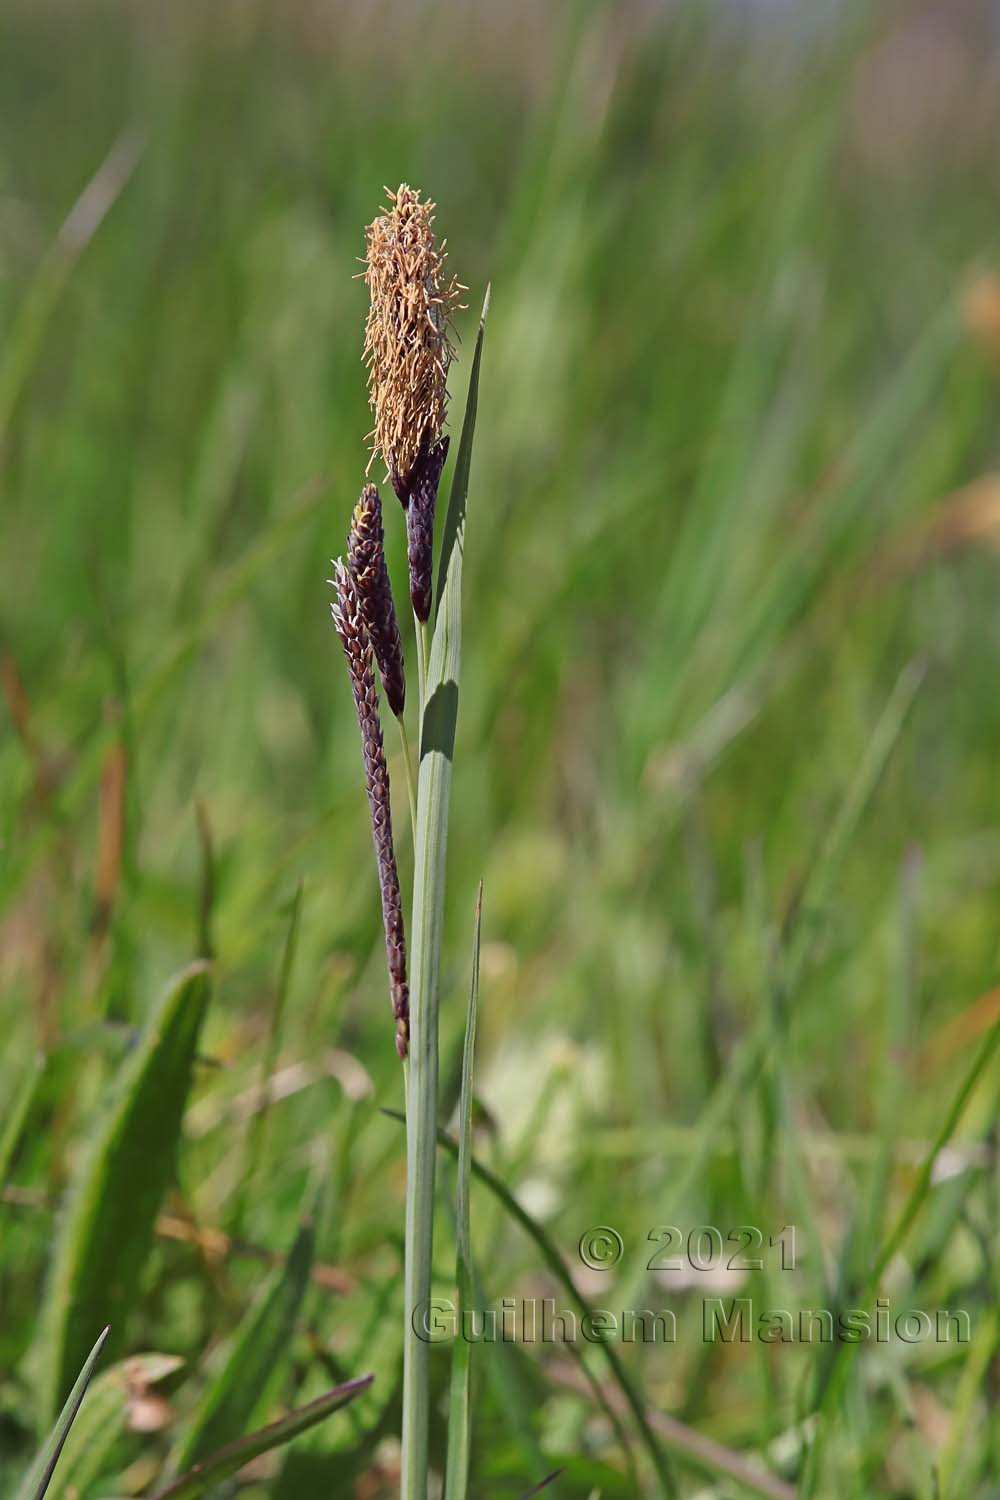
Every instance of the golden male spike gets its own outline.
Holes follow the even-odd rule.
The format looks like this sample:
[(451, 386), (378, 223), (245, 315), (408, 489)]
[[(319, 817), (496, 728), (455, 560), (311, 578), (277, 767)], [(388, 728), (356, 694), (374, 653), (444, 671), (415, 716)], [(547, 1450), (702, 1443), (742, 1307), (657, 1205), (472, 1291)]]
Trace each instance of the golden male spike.
[(448, 369), (454, 354), (450, 338), (452, 316), (460, 305), (461, 284), (445, 272), (445, 242), (437, 242), (433, 228), (435, 203), (421, 200), (420, 192), (402, 183), (395, 192), (386, 188), (390, 208), (368, 226), (365, 277), (370, 296), (364, 351), (373, 417), (373, 453), (383, 456), (398, 497), (406, 508), (418, 465), (439, 445), (446, 417)]

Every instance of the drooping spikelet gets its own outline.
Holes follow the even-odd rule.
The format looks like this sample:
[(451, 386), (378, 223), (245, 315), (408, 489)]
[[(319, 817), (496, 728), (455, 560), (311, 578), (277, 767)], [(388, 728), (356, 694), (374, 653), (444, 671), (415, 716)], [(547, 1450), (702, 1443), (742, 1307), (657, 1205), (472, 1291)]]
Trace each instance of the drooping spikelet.
[(367, 483), (354, 510), (348, 541), (348, 567), (357, 592), (361, 612), (389, 706), (397, 717), (403, 713), (405, 701), (405, 679), (402, 641), (385, 560), (381, 502), (377, 487)]
[(389, 778), (379, 717), (371, 650), (353, 577), (340, 558), (334, 564), (335, 600), (332, 605), (333, 620), (345, 651), (361, 734), (366, 783), (379, 878), (392, 1009), (396, 1024), (396, 1048), (401, 1058), (406, 1057), (409, 1037), (409, 995), (406, 974), (406, 951), (400, 887), (392, 834)]
[(444, 436), (435, 447), (419, 457), (413, 473), (409, 501), (406, 512), (409, 585), (412, 607), (417, 618), (421, 621), (429, 620), (432, 599), (433, 533), (437, 494), (442, 470), (447, 456), (449, 439)]
[(374, 416), (374, 451), (383, 455), (400, 502), (407, 505), (417, 460), (433, 451), (440, 439), (446, 416), (448, 367), (454, 354), (449, 337), (451, 319), (464, 288), (445, 272), (445, 242), (437, 243), (433, 229), (433, 202), (421, 202), (420, 193), (403, 184), (394, 192), (386, 188), (390, 209), (368, 226), (365, 280), (370, 292), (370, 308), (366, 328), (364, 357), (369, 371), (369, 397)]

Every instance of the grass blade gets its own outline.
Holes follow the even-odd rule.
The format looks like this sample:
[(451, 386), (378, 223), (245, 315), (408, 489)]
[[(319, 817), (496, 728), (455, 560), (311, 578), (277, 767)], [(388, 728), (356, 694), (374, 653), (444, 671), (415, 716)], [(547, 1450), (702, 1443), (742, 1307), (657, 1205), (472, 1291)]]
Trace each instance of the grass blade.
[[(815, 942), (815, 933), (801, 918), (802, 913), (824, 908), (830, 903), (843, 862), (898, 743), (924, 675), (922, 664), (913, 662), (901, 672), (886, 705), (875, 726), (857, 770), (812, 862), (797, 904), (797, 916), (787, 937), (778, 972), (782, 1005), (797, 993)], [(774, 1033), (774, 1015), (763, 1009), (734, 1052), (729, 1067), (713, 1089), (703, 1109), (693, 1151), (671, 1188), (674, 1204), (683, 1205), (702, 1176), (721, 1129), (762, 1068)], [(644, 1247), (627, 1265), (621, 1280), (623, 1305), (631, 1305), (645, 1283), (648, 1252)]]
[(0, 439), (5, 437), (13, 413), (36, 360), (49, 325), (76, 264), (135, 170), (142, 153), (143, 140), (135, 133), (126, 133), (118, 140), (73, 205), (50, 249), (39, 263), (35, 276), (20, 306), (17, 319), (7, 335), (7, 346), (0, 370)]
[(207, 965), (196, 962), (171, 984), (147, 1033), (122, 1067), (113, 1104), (99, 1127), (57, 1239), (49, 1292), (49, 1307), (45, 1339), (46, 1363), (45, 1408), (52, 1416), (59, 1409), (90, 1346), (93, 1328), (107, 1320), (122, 1334), (155, 1233), (155, 1218), (162, 1198), (173, 1177), (185, 1103), (209, 993)]
[(531, 1500), (532, 1497), (537, 1495), (551, 1484), (563, 1473), (563, 1469), (560, 1468), (553, 1471), (549, 1474), (541, 1481), (524, 1494), (521, 1500)]
[(325, 1419), (334, 1412), (348, 1405), (371, 1386), (373, 1375), (364, 1375), (336, 1387), (307, 1405), (294, 1410), (279, 1420), (211, 1454), (172, 1484), (154, 1496), (152, 1500), (196, 1500), (256, 1458), (285, 1444)]
[[(875, 1296), (882, 1276), (902, 1245), (925, 1203), (931, 1188), (935, 1163), (953, 1135), (976, 1088), (1000, 1046), (1000, 1018), (989, 1030), (951, 1103), (944, 1121), (935, 1136), (901, 1212), (863, 1284), (860, 1300)], [(809, 1410), (819, 1412), (827, 1411), (842, 1389), (851, 1361), (847, 1357), (855, 1346), (842, 1341), (832, 1347), (828, 1362), (816, 1381), (817, 1395)], [(812, 1494), (814, 1490), (807, 1488), (803, 1493)]]
[(470, 1190), (473, 1083), (479, 980), (483, 884), (480, 880), (476, 903), (471, 984), (463, 1053), (460, 1106), (456, 1215), (457, 1254), (456, 1266), (458, 1333), (453, 1346), (449, 1407), (446, 1473), (444, 1500), (465, 1500), (468, 1482), (471, 1424), (470, 1386), (471, 1366), (471, 1342), (462, 1336), (462, 1316), (471, 1303), (474, 1284), (470, 1240)]
[(473, 442), (478, 409), (478, 395), (483, 337), (491, 299), (491, 287), (488, 286), (484, 300), (471, 370), (459, 450), (443, 530), (436, 592), (435, 631), (448, 591), (447, 586), (451, 577), (454, 585), (450, 597), (451, 602), (460, 605), (461, 570), (452, 575), (452, 562), (455, 546), (461, 551), (464, 544), (464, 531)]
[(196, 816), (201, 866), (197, 912), (197, 956), (210, 962), (214, 956), (213, 922), (217, 891), (217, 862), (213, 834), (206, 804), (199, 798), (196, 804)]
[(276, 1372), (281, 1370), (310, 1277), (314, 1243), (312, 1222), (303, 1223), (286, 1262), (242, 1321), (225, 1359), (205, 1392), (192, 1423), (179, 1442), (171, 1466), (174, 1473), (184, 1471), (215, 1450), (243, 1436), (267, 1396)]
[(0, 1188), (5, 1185), (46, 1075), (47, 1063), (43, 1058), (27, 1072), (7, 1114), (5, 1126), (0, 1136)]
[(180, 1357), (153, 1353), (132, 1356), (110, 1368), (93, 1382), (85, 1404), (69, 1435), (55, 1478), (48, 1491), (48, 1500), (87, 1495), (95, 1483), (107, 1475), (118, 1443), (129, 1432), (130, 1394), (135, 1389), (144, 1390), (177, 1371), (185, 1363)]
[(244, 1224), (248, 1198), (254, 1180), (263, 1160), (272, 1098), (272, 1079), (280, 1052), (283, 1022), (298, 943), (304, 887), (300, 878), (293, 898), (281, 964), (279, 980), (271, 1015), (265, 1055), (261, 1067), (259, 1090), (259, 1104), (250, 1122), (241, 1188), (233, 1215), (234, 1233), (238, 1233)]
[(902, 1114), (907, 1084), (905, 1059), (910, 1055), (912, 1019), (916, 1012), (918, 953), (918, 907), (920, 860), (912, 851), (904, 861), (899, 902), (899, 946), (896, 978), (889, 991), (880, 1079), (877, 1091), (876, 1146), (867, 1193), (868, 1202), (864, 1225), (866, 1262), (875, 1254), (883, 1234), (885, 1207), (890, 1202), (893, 1165), (898, 1153), (898, 1123)]
[[(570, 1296), (582, 1317), (590, 1315), (589, 1303), (577, 1290), (557, 1248), (541, 1224), (524, 1209), (502, 1181), (489, 1168), (473, 1159), (471, 1163), (472, 1171), (497, 1197), (510, 1216), (516, 1220), (538, 1247), (547, 1265)], [(673, 1496), (678, 1492), (672, 1469), (649, 1424), (641, 1396), (611, 1342), (605, 1340), (600, 1346), (607, 1360), (614, 1378), (621, 1389), (639, 1429), (642, 1440), (659, 1481), (662, 1492)], [(441, 1141), (454, 1151), (454, 1145), (442, 1131)]]
[(45, 1494), (74, 1420), (82, 1403), (110, 1330), (107, 1326), (97, 1339), (72, 1388), (46, 1442), (22, 1483), (17, 1495), (17, 1500), (40, 1500)]
[(1000, 1328), (995, 1307), (976, 1332), (970, 1356), (958, 1379), (952, 1406), (950, 1427), (938, 1460), (940, 1495), (950, 1500), (957, 1494), (951, 1479), (968, 1451), (975, 1429), (981, 1419), (981, 1388), (991, 1361), (995, 1356)]
[(443, 534), (437, 604), (421, 729), (412, 921), (411, 993), (411, 1032), (407, 1094), (407, 1176), (405, 1246), (404, 1362), (401, 1494), (404, 1500), (425, 1500), (427, 1484), (429, 1401), (429, 1345), (416, 1334), (415, 1318), (430, 1296), (431, 1285), (438, 1076), (437, 1013), (451, 772), (458, 703), (461, 639), (461, 586), (465, 512), (475, 424), (484, 329), (490, 293), (486, 295), (472, 364), (465, 417)]
[[(493, 1193), (507, 1213), (524, 1231), (537, 1247), (546, 1266), (568, 1296), (581, 1319), (591, 1317), (591, 1308), (574, 1283), (558, 1249), (543, 1226), (525, 1210), (501, 1179), (489, 1167), (470, 1156), (470, 1172)], [(662, 1492), (672, 1496), (678, 1493), (672, 1468), (651, 1427), (639, 1392), (611, 1342), (603, 1339), (596, 1347), (601, 1350), (639, 1428), (642, 1440), (659, 1480)], [(459, 1146), (445, 1130), (437, 1130), (437, 1142), (454, 1156), (458, 1156)], [(386, 1109), (383, 1113), (398, 1120), (404, 1119), (397, 1111)]]

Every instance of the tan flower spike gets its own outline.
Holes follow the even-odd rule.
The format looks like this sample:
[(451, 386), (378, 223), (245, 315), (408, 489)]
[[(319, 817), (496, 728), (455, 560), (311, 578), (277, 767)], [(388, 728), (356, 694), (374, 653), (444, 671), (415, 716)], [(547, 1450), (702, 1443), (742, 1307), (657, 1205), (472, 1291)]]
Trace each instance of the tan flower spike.
[(403, 184), (394, 192), (386, 188), (390, 209), (368, 226), (365, 279), (371, 295), (363, 356), (369, 372), (369, 397), (374, 416), (373, 453), (383, 456), (396, 492), (405, 508), (418, 464), (440, 441), (446, 416), (448, 367), (453, 357), (450, 333), (452, 315), (460, 305), (461, 284), (445, 272), (445, 242), (437, 243), (433, 229), (434, 203), (421, 201), (420, 193)]

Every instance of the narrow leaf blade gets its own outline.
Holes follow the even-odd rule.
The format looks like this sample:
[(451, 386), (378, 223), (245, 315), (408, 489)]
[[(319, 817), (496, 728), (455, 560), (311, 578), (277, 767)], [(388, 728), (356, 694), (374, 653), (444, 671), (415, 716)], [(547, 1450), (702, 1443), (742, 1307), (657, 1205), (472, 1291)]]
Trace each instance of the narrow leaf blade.
[(372, 1375), (365, 1375), (338, 1386), (308, 1405), (294, 1410), (279, 1420), (231, 1444), (207, 1457), (174, 1483), (154, 1496), (152, 1500), (196, 1500), (223, 1480), (261, 1455), (281, 1446), (349, 1404), (370, 1387), (373, 1379)]
[(314, 1237), (312, 1222), (306, 1222), (299, 1231), (287, 1261), (243, 1319), (227, 1355), (204, 1395), (190, 1427), (179, 1443), (172, 1465), (174, 1472), (184, 1471), (205, 1456), (242, 1436), (262, 1404), (286, 1353), (309, 1281), (313, 1259)]
[(129, 1431), (130, 1399), (132, 1390), (144, 1390), (177, 1371), (185, 1363), (180, 1357), (153, 1353), (132, 1356), (104, 1371), (91, 1385), (84, 1405), (70, 1432), (56, 1473), (48, 1491), (47, 1500), (86, 1496), (94, 1484), (108, 1474), (119, 1444)]
[(43, 1084), (47, 1076), (47, 1060), (43, 1059), (32, 1066), (23, 1079), (21, 1087), (16, 1094), (6, 1120), (4, 1128), (0, 1135), (0, 1189), (5, 1185)]
[(84, 1364), (68, 1396), (47, 1440), (18, 1491), (17, 1500), (40, 1500), (45, 1494), (70, 1430), (82, 1403), (110, 1330), (107, 1326), (99, 1336)]
[(521, 1500), (531, 1500), (532, 1497), (537, 1495), (551, 1484), (563, 1473), (563, 1469), (560, 1468), (553, 1471), (537, 1484), (524, 1494)]
[(429, 1407), (429, 1348), (416, 1332), (415, 1319), (431, 1294), (438, 1071), (437, 1012), (452, 761), (458, 709), (461, 645), (461, 594), (465, 512), (476, 414), (484, 328), (489, 299), (486, 295), (472, 367), (464, 422), (444, 530), (435, 621), (422, 717), (413, 893), (410, 1010), (404, 1299), (404, 1360), (401, 1494), (404, 1500), (424, 1500), (427, 1490)]
[(156, 1212), (173, 1177), (183, 1115), (209, 992), (207, 965), (198, 962), (181, 973), (168, 990), (147, 1033), (122, 1068), (113, 1102), (94, 1138), (57, 1239), (50, 1282), (46, 1331), (46, 1407), (52, 1414), (59, 1409), (90, 1346), (94, 1328), (106, 1322), (123, 1331), (153, 1239)]
[[(591, 1308), (574, 1283), (559, 1251), (544, 1227), (524, 1209), (506, 1185), (489, 1167), (472, 1157), (470, 1163), (472, 1174), (490, 1190), (513, 1220), (519, 1225), (536, 1245), (547, 1268), (560, 1284), (581, 1318), (591, 1317)], [(639, 1392), (612, 1343), (605, 1339), (597, 1346), (603, 1354), (639, 1429), (643, 1444), (656, 1472), (663, 1493), (673, 1496), (678, 1493), (672, 1466), (652, 1429)], [(448, 1133), (439, 1129), (437, 1133), (437, 1143), (457, 1158), (459, 1147)], [(383, 1109), (384, 1115), (405, 1122), (397, 1110)], [(584, 1373), (590, 1376), (589, 1368), (584, 1364)], [(595, 1394), (600, 1395), (600, 1386), (595, 1386)]]
[(453, 1345), (449, 1408), (446, 1478), (444, 1500), (465, 1500), (468, 1484), (471, 1430), (471, 1342), (462, 1336), (462, 1316), (471, 1303), (474, 1284), (470, 1232), (470, 1188), (472, 1132), (473, 1079), (479, 984), (483, 885), (480, 880), (476, 903), (471, 985), (463, 1052), (460, 1104), (460, 1123), (456, 1214), (457, 1234), (456, 1272), (459, 1331)]
[(298, 944), (303, 901), (304, 885), (300, 878), (292, 902), (277, 988), (271, 1012), (266, 1050), (261, 1067), (259, 1090), (259, 1106), (253, 1114), (248, 1133), (242, 1185), (233, 1211), (231, 1232), (238, 1235), (243, 1225), (253, 1184), (263, 1161), (271, 1106), (271, 1079), (276, 1066), (280, 1049), (283, 1023)]
[(484, 333), (491, 302), (491, 289), (488, 285), (484, 300), (471, 370), (461, 437), (443, 530), (438, 574), (436, 615), (440, 613), (446, 585), (452, 570), (452, 556), (456, 545), (461, 546), (463, 539), (474, 436), (478, 410), (478, 398)]

